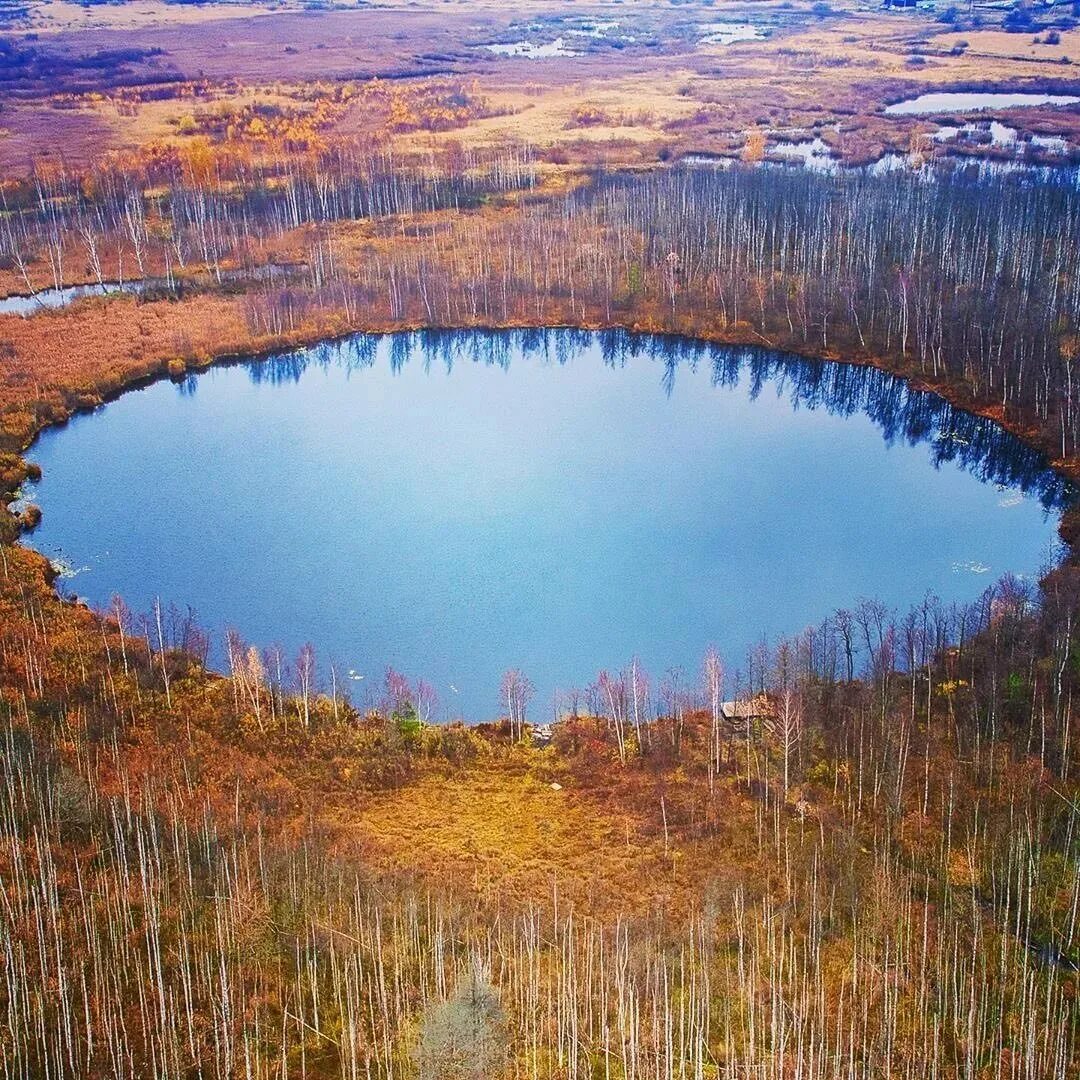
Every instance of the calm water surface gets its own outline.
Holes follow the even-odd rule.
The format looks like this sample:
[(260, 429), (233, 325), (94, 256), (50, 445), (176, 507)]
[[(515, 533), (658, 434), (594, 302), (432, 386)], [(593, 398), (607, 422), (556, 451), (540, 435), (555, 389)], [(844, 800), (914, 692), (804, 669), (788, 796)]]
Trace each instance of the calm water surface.
[(901, 608), (933, 591), (946, 600), (972, 600), (1003, 572), (1036, 573), (1051, 551), (1062, 490), (1038, 457), (999, 430), (872, 370), (796, 360), (761, 351), (704, 348), (668, 340), (554, 331), (545, 333), (362, 337), (264, 362), (213, 369), (179, 385), (159, 382), (42, 436), (32, 454), (45, 471), (34, 497), (45, 513), (32, 545), (80, 571), (65, 586), (101, 606), (119, 592), (135, 610), (148, 610), (156, 597), (193, 607), (218, 635), (229, 624), (260, 645), (314, 643), (324, 664), (334, 660), (358, 703), (379, 692), (386, 665), (429, 680), (439, 692), (441, 716), (487, 717), (497, 713), (499, 676), (509, 666), (524, 668), (538, 688), (531, 715), (547, 715), (555, 689), (583, 685), (636, 655), (655, 676), (679, 666), (694, 676), (709, 642), (724, 650), (733, 669), (760, 637), (791, 633), (864, 596)]
[(122, 286), (117, 283), (108, 283), (104, 286), (94, 285), (81, 285), (58, 288), (46, 288), (32, 295), (13, 295), (0, 298), (0, 314), (16, 314), (25, 317), (44, 311), (65, 306), (76, 300), (86, 296), (103, 296), (113, 293), (138, 291), (140, 283), (126, 283)]
[(886, 115), (926, 115), (949, 111), (967, 111), (1047, 106), (1059, 107), (1080, 103), (1080, 97), (1073, 95), (1060, 95), (1031, 92), (931, 92), (887, 106), (884, 111)]

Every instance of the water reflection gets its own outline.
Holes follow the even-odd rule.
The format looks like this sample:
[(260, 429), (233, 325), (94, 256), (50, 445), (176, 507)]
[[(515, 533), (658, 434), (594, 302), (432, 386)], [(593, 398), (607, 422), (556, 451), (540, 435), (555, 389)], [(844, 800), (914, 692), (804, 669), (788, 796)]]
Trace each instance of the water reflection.
[(759, 347), (730, 347), (682, 337), (640, 334), (619, 330), (591, 331), (562, 328), (511, 330), (426, 330), (386, 335), (363, 334), (247, 363), (248, 374), (255, 384), (297, 383), (310, 367), (340, 367), (349, 372), (373, 367), (383, 341), (389, 349), (390, 370), (399, 373), (412, 362), (450, 373), (459, 362), (509, 370), (515, 356), (563, 366), (595, 342), (605, 365), (615, 370), (640, 357), (658, 363), (661, 387), (670, 398), (680, 370), (694, 371), (707, 364), (713, 387), (734, 388), (745, 382), (754, 400), (769, 386), (796, 408), (822, 409), (835, 416), (867, 415), (881, 430), (886, 443), (930, 444), (935, 467), (953, 461), (984, 482), (1017, 489), (1036, 497), (1047, 510), (1063, 510), (1076, 497), (1074, 486), (1050, 468), (1044, 455), (1021, 442), (994, 421), (956, 408), (932, 392), (915, 389), (891, 374), (872, 367), (810, 359)]

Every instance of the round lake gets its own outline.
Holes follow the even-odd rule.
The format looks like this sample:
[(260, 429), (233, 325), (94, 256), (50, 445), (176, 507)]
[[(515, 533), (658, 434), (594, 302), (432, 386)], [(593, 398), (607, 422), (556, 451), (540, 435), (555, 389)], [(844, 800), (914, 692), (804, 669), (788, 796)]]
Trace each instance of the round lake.
[(44, 510), (43, 524), (28, 542), (75, 571), (64, 587), (102, 607), (117, 593), (135, 610), (149, 610), (156, 599), (194, 608), (218, 644), (227, 625), (263, 647), (278, 642), (291, 654), (310, 641), (325, 672), (332, 663), (358, 705), (379, 698), (387, 666), (434, 685), (439, 718), (497, 716), (501, 672), (520, 667), (538, 687), (529, 716), (548, 717), (556, 690), (583, 686), (635, 656), (655, 677), (680, 667), (694, 680), (706, 646), (716, 644), (733, 670), (760, 638), (792, 633), (868, 596), (900, 609), (933, 592), (946, 601), (971, 601), (1003, 573), (1035, 575), (1051, 555), (1065, 489), (1037, 455), (997, 427), (872, 369), (623, 333), (545, 332), (361, 336), (259, 362), (214, 368), (180, 383), (158, 382), (41, 436), (32, 453), (45, 472), (32, 496)]

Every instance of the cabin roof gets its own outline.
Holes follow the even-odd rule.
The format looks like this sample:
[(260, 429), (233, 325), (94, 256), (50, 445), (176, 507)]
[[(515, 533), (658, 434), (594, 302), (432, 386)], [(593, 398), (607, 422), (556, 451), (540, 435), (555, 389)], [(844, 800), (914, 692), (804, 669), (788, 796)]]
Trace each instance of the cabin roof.
[(756, 694), (752, 698), (721, 702), (721, 713), (728, 720), (766, 719), (775, 717), (777, 709), (767, 694)]
[(531, 735), (532, 741), (535, 746), (542, 747), (546, 746), (552, 741), (553, 735), (553, 727), (549, 724), (542, 724), (538, 725), (533, 725), (531, 729)]

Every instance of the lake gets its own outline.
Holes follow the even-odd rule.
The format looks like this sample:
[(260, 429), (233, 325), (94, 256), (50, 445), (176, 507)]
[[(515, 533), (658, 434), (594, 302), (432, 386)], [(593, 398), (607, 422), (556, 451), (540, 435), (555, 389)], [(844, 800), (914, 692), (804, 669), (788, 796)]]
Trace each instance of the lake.
[(101, 606), (119, 592), (134, 610), (149, 610), (155, 599), (193, 607), (218, 637), (228, 625), (262, 646), (313, 643), (326, 670), (332, 659), (358, 704), (378, 697), (387, 665), (432, 683), (440, 698), (439, 716), (484, 719), (498, 714), (500, 673), (521, 667), (538, 687), (530, 717), (548, 718), (556, 689), (582, 686), (636, 656), (655, 678), (680, 667), (694, 680), (706, 645), (716, 644), (734, 670), (760, 638), (793, 633), (866, 596), (901, 609), (932, 591), (947, 601), (972, 601), (1002, 573), (1037, 574), (1055, 544), (1057, 511), (1069, 494), (1038, 456), (999, 428), (872, 369), (796, 359), (765, 350), (720, 348), (670, 338), (555, 330), (359, 336), (259, 362), (217, 367), (177, 384), (161, 381), (43, 434), (31, 452), (45, 473), (32, 495), (44, 510), (43, 524), (27, 542), (78, 571), (63, 587)]

